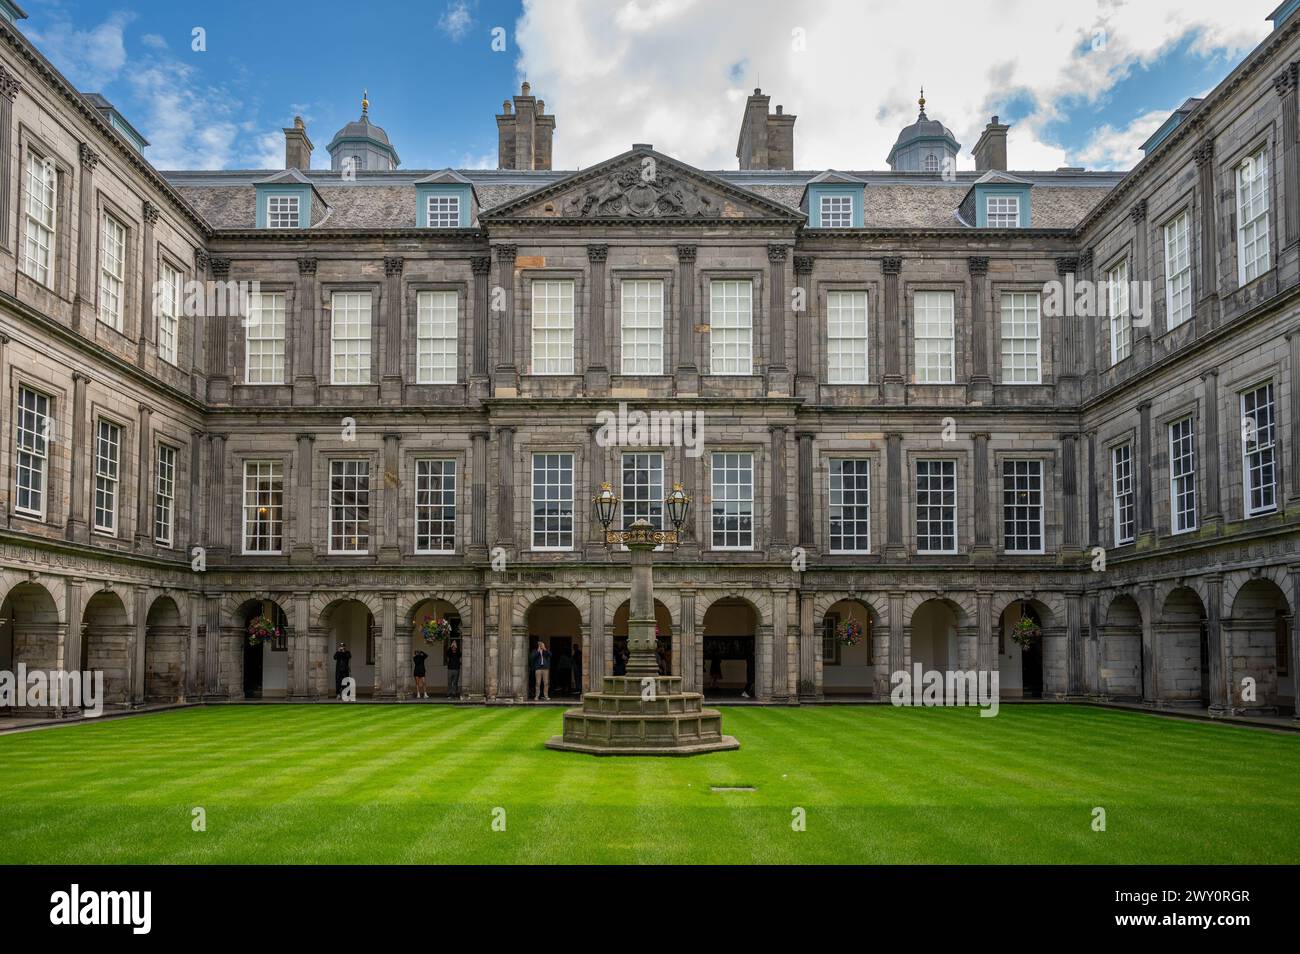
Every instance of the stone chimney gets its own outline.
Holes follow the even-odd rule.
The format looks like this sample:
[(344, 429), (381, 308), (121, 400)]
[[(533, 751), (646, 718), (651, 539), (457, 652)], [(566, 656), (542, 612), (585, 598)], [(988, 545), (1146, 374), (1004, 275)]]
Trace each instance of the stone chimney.
[(999, 117), (994, 115), (971, 152), (976, 161), (976, 171), (982, 172), (992, 170), (1006, 171), (1008, 167), (1007, 150), (1007, 139), (1008, 125), (999, 123)]
[(775, 113), (769, 114), (769, 98), (757, 87), (746, 103), (736, 153), (741, 170), (790, 170), (794, 168), (794, 126), (797, 116), (784, 114), (782, 105), (777, 105)]
[(523, 82), (520, 94), (503, 103), (503, 112), (496, 117), (498, 128), (498, 169), (550, 170), (552, 166), (552, 143), (556, 117), (545, 114), (545, 103), (531, 95), (530, 83)]
[(302, 116), (295, 116), (293, 126), (283, 130), (285, 138), (285, 168), (305, 170), (310, 169), (313, 145), (307, 134)]

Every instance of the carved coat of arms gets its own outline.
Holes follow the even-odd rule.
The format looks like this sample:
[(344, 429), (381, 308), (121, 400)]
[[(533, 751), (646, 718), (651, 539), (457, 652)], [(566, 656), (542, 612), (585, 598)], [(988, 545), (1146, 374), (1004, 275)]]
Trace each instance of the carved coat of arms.
[(720, 203), (717, 199), (701, 192), (695, 185), (662, 170), (648, 178), (635, 168), (609, 174), (589, 184), (581, 191), (569, 197), (564, 204), (565, 214), (578, 217), (709, 217), (718, 215)]

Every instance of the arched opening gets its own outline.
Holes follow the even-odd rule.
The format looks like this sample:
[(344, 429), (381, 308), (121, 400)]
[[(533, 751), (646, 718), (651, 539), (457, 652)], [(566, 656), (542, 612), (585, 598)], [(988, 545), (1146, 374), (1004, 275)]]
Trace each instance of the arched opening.
[[(527, 640), (525, 651), (528, 699), (547, 699), (555, 695), (578, 696), (580, 691), (574, 677), (581, 678), (584, 669), (581, 615), (573, 603), (561, 597), (548, 597), (535, 602), (528, 610), (526, 618)], [(544, 643), (548, 654), (548, 666), (539, 665), (542, 661), (537, 652), (539, 643)]]
[[(1018, 600), (1005, 607), (998, 621), (997, 638), (999, 693), (1008, 698), (1041, 698), (1043, 691), (1043, 642), (1045, 626), (1050, 625), (1051, 615), (1046, 606), (1035, 600)], [(1021, 619), (1028, 619), (1028, 623), (1021, 623)], [(1018, 629), (1023, 635), (1017, 639)]]
[[(55, 670), (57, 662), (60, 624), (56, 604), (48, 591), (37, 583), (25, 582), (12, 588), (0, 606), (0, 670), (15, 672), (21, 663), (28, 670)], [(7, 714), (36, 714), (24, 707), (5, 708)]]
[[(677, 663), (674, 657), (674, 648), (671, 615), (662, 602), (655, 600), (655, 614), (657, 629), (657, 648), (660, 675), (680, 674), (675, 671)], [(630, 601), (624, 601), (616, 611), (613, 622), (612, 631), (613, 675), (625, 675), (628, 656), (628, 626), (630, 614)]]
[(285, 611), (272, 599), (259, 599), (246, 602), (240, 607), (237, 616), (240, 622), (244, 699), (281, 698), (287, 696), (288, 676), (288, 623)]
[(122, 705), (130, 702), (131, 692), (130, 679), (131, 673), (129, 644), (131, 632), (123, 600), (113, 591), (103, 590), (94, 594), (87, 603), (83, 614), (80, 669), (90, 672), (102, 671), (104, 680), (103, 700), (105, 704)]
[(183, 699), (185, 691), (186, 632), (176, 602), (170, 596), (159, 596), (152, 604), (146, 617), (144, 660), (144, 699), (151, 701), (175, 701)]
[(1107, 611), (1102, 636), (1102, 651), (1101, 680), (1105, 694), (1113, 699), (1142, 701), (1144, 697), (1143, 624), (1141, 611), (1135, 599), (1128, 595), (1121, 595), (1113, 599)]
[(866, 603), (853, 599), (846, 599), (837, 602), (828, 609), (822, 620), (823, 691), (825, 695), (868, 695), (874, 693), (876, 652), (875, 639), (879, 624), (875, 613)]
[(953, 604), (944, 599), (931, 599), (921, 604), (913, 614), (910, 629), (910, 660), (913, 668), (920, 663), (924, 672), (933, 670), (943, 672), (956, 668), (958, 658), (958, 641), (959, 612)]
[(336, 697), (341, 696), (343, 679), (349, 675), (355, 682), (356, 697), (371, 696), (374, 692), (378, 641), (379, 635), (373, 615), (365, 603), (350, 598), (332, 602), (322, 613), (321, 626), (327, 633), (326, 651), (327, 665), (333, 677), (333, 692)]
[(1160, 701), (1186, 705), (1195, 704), (1208, 706), (1210, 702), (1208, 635), (1205, 610), (1199, 595), (1192, 588), (1180, 587), (1173, 590), (1165, 600), (1156, 634), (1158, 642), (1158, 693)]
[[(1225, 622), (1230, 640), (1230, 654), (1233, 660), (1232, 689), (1234, 704), (1247, 708), (1264, 708), (1293, 709), (1295, 705), (1294, 676), (1290, 650), (1292, 612), (1284, 593), (1272, 580), (1252, 579), (1243, 585), (1234, 598), (1230, 620)], [(1253, 700), (1249, 696), (1246, 679), (1254, 679)]]
[(721, 698), (732, 697), (755, 698), (755, 685), (758, 615), (753, 606), (745, 600), (736, 598), (724, 598), (713, 603), (704, 615), (702, 632), (705, 694), (710, 697)]
[[(412, 660), (399, 661), (399, 665), (411, 665), (413, 679), (418, 678), (421, 667), (417, 655), (424, 652), (423, 668), (427, 691), (450, 697), (459, 697), (459, 669), (455, 670), (458, 679), (453, 680), (451, 665), (462, 665), (465, 655), (461, 616), (455, 606), (446, 600), (431, 598), (416, 605), (410, 614)], [(431, 639), (438, 620), (445, 620), (450, 626), (450, 636), (444, 640)], [(460, 652), (459, 658), (454, 664), (451, 657), (453, 643)]]

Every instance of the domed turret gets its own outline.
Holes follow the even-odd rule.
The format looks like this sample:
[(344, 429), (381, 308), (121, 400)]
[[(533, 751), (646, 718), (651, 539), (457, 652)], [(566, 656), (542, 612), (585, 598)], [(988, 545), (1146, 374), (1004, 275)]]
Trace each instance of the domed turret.
[(954, 169), (960, 146), (952, 132), (940, 122), (928, 118), (925, 109), (926, 102), (923, 87), (919, 99), (919, 114), (916, 121), (901, 131), (887, 158), (891, 171), (942, 173), (946, 169)]
[(371, 123), (368, 114), (368, 93), (363, 91), (362, 111), (358, 120), (349, 123), (337, 132), (327, 147), (331, 160), (331, 169), (341, 171), (350, 168), (354, 171), (392, 171), (401, 163), (396, 152), (383, 128)]

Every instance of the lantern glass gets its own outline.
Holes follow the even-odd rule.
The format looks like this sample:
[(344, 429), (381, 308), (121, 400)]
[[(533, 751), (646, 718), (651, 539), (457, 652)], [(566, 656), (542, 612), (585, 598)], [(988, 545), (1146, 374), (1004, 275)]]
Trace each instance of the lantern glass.
[(608, 483), (604, 483), (599, 493), (593, 498), (593, 507), (597, 519), (607, 531), (612, 522), (619, 500)]
[(679, 530), (684, 523), (688, 514), (690, 505), (690, 499), (680, 484), (675, 484), (672, 492), (665, 501), (667, 511), (675, 529)]

